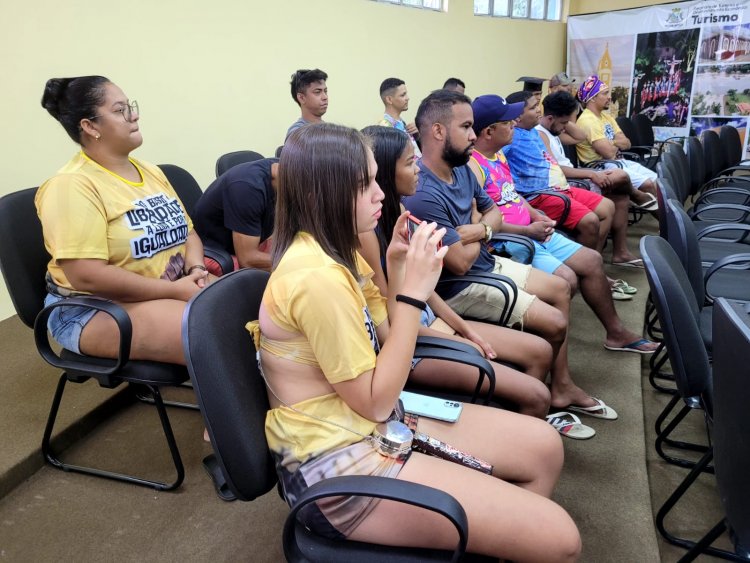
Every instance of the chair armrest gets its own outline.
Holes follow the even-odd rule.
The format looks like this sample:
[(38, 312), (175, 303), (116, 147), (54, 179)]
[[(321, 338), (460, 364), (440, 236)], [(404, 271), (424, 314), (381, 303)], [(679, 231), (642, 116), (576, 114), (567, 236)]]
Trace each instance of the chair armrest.
[(495, 383), (496, 385), (494, 370), (488, 360), (484, 358), (478, 350), (469, 345), (451, 340), (434, 337), (418, 337), (413, 358), (435, 359), (455, 362), (476, 367), (479, 371), (479, 375), (475, 389), (470, 402), (476, 405), (478, 401), (485, 375), (489, 383), (489, 387), (482, 404), (489, 405), (494, 395)]
[(570, 197), (567, 196), (564, 191), (551, 190), (542, 190), (535, 192), (530, 192), (527, 194), (521, 194), (528, 200), (528, 196), (544, 195), (556, 197), (562, 199), (564, 207), (561, 216), (557, 220), (557, 225), (562, 226), (566, 221), (570, 211)]
[(453, 524), (459, 535), (458, 544), (450, 561), (458, 562), (465, 553), (468, 536), (468, 520), (464, 510), (454, 497), (437, 489), (416, 483), (385, 477), (376, 477), (356, 475), (332, 478), (317, 482), (307, 489), (298, 499), (285, 521), (283, 533), (283, 542), (284, 554), (289, 562), (308, 561), (299, 546), (296, 530), (296, 518), (299, 510), (310, 503), (329, 497), (352, 496), (365, 496), (391, 500), (423, 508), (442, 515)]
[(603, 169), (606, 164), (611, 164), (621, 169), (623, 168), (623, 164), (617, 160), (611, 159), (600, 159), (598, 160), (591, 161), (584, 163), (579, 163), (581, 167), (588, 168), (594, 168)]
[(729, 167), (719, 172), (718, 176), (727, 176), (734, 177), (734, 172), (750, 172), (750, 166), (746, 165), (739, 165), (735, 166)]
[(715, 186), (718, 186), (726, 188), (745, 189), (750, 185), (750, 176), (746, 177), (742, 176), (719, 176), (710, 180), (702, 185), (698, 193), (703, 193), (715, 188)]
[[(86, 296), (76, 296), (59, 301), (43, 308), (35, 319), (34, 328), (35, 343), (40, 354), (45, 361), (51, 365), (62, 370), (87, 377), (94, 375), (105, 376), (110, 376), (120, 371), (123, 366), (128, 363), (132, 336), (132, 323), (126, 311), (119, 305), (111, 301), (96, 297)], [(117, 361), (112, 366), (98, 365), (63, 359), (51, 349), (47, 332), (47, 321), (53, 310), (65, 306), (81, 306), (104, 312), (110, 315), (117, 324), (120, 334), (120, 342)]]
[(745, 198), (743, 202), (724, 202), (720, 201), (715, 204), (727, 204), (729, 203), (743, 205), (750, 205), (750, 190), (740, 187), (726, 186), (728, 187), (715, 187), (701, 191), (699, 195), (696, 198), (693, 207), (695, 209), (705, 203), (712, 204), (711, 197), (719, 195), (737, 195)]
[[(712, 264), (704, 274), (704, 288), (707, 300), (709, 303), (713, 303), (718, 296), (711, 295), (708, 289), (710, 278), (718, 271), (726, 267), (735, 266), (733, 269), (750, 269), (750, 253), (741, 253), (723, 257)], [(744, 265), (744, 268), (738, 268), (737, 265)]]
[[(749, 244), (747, 240), (750, 233), (750, 225), (742, 223), (724, 223), (711, 225), (702, 229), (697, 232), (697, 238), (700, 240), (713, 233), (730, 231), (744, 232), (735, 238), (723, 238), (711, 239), (717, 242), (721, 242)], [(748, 212), (750, 212), (750, 208), (746, 208)]]
[(504, 233), (500, 232), (498, 233), (494, 233), (490, 242), (511, 242), (519, 244), (525, 247), (529, 254), (529, 259), (523, 263), (530, 264), (534, 257), (535, 253), (535, 246), (531, 238), (523, 235), (511, 233)]
[(210, 242), (203, 242), (204, 256), (212, 259), (217, 262), (223, 275), (231, 272), (234, 270), (234, 262), (230, 253), (222, 248), (215, 246)]
[[(704, 220), (699, 217), (703, 214), (718, 210), (731, 210), (736, 211), (739, 213), (738, 217), (723, 219), (724, 223), (737, 222), (744, 222), (750, 214), (750, 207), (731, 203), (725, 203), (721, 204), (716, 204), (704, 205), (697, 209), (693, 208), (688, 216), (692, 219)], [(712, 220), (709, 216), (706, 220)]]
[(487, 272), (474, 272), (461, 276), (450, 276), (440, 279), (437, 284), (437, 287), (450, 283), (476, 283), (493, 287), (504, 293), (505, 303), (501, 316), (498, 322), (501, 326), (507, 326), (512, 311), (515, 306), (517, 298), (517, 287), (513, 280), (505, 276)]
[(590, 191), (590, 185), (585, 181), (581, 179), (567, 178), (567, 181), (569, 185), (573, 185), (582, 189), (585, 189)]
[(621, 156), (628, 160), (635, 161), (641, 163), (645, 161), (645, 160), (642, 154), (628, 150), (626, 151), (620, 151)]

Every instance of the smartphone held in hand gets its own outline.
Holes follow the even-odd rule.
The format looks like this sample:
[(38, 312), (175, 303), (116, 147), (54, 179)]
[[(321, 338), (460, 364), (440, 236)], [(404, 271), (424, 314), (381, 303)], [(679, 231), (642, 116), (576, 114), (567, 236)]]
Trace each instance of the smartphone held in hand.
[[(417, 229), (422, 222), (421, 220), (417, 218), (410, 214), (409, 214), (407, 218), (408, 239), (410, 242), (413, 235), (414, 235)], [(437, 247), (438, 249), (442, 247), (442, 241), (438, 241)]]

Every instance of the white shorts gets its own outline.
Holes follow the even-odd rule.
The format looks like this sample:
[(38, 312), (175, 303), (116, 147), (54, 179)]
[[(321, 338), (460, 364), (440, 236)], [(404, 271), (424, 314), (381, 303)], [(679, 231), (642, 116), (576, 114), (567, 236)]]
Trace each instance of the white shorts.
[[(638, 190), (642, 184), (649, 180), (655, 181), (658, 175), (653, 171), (636, 162), (624, 159), (619, 159), (618, 162), (622, 164), (623, 169), (628, 175), (633, 185)], [(615, 164), (607, 163), (605, 166), (606, 169), (611, 169), (618, 168)]]

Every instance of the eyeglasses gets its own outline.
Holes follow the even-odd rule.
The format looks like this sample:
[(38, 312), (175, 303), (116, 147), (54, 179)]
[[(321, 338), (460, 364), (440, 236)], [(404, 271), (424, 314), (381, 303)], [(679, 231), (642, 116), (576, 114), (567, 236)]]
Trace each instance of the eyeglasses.
[[(110, 113), (121, 113), (123, 117), (126, 122), (133, 122), (133, 114), (140, 115), (138, 102), (134, 100), (120, 109), (115, 110)], [(102, 115), (97, 115), (89, 118), (87, 118), (91, 120), (103, 117)]]

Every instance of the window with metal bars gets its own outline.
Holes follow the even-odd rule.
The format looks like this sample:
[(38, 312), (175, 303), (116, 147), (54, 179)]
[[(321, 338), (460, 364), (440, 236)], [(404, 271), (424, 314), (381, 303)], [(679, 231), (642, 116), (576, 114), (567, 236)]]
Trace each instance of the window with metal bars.
[(562, 0), (474, 0), (474, 14), (480, 16), (504, 17), (537, 20), (559, 21), (561, 17)]

